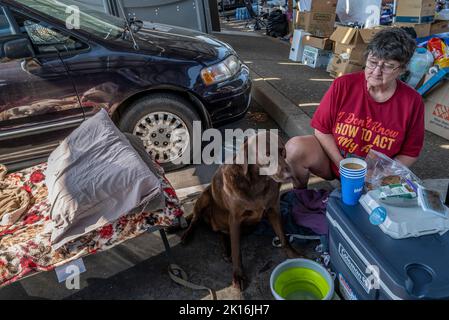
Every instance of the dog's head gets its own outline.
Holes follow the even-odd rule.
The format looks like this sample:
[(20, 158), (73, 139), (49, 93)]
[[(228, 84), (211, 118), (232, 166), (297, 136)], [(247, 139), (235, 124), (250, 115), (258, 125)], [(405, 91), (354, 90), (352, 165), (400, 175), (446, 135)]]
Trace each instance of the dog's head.
[(243, 172), (246, 176), (251, 169), (256, 169), (258, 174), (268, 176), (277, 182), (283, 183), (289, 181), (291, 178), (291, 171), (289, 166), (286, 161), (286, 152), (285, 145), (280, 137), (276, 134), (270, 131), (263, 131), (246, 139), (241, 149), (240, 155), (243, 155)]

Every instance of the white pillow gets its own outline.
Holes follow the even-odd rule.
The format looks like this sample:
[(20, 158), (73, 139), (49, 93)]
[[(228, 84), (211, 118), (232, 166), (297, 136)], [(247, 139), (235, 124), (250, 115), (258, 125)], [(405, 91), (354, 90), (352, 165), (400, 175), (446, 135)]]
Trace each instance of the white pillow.
[(126, 138), (113, 123), (106, 111), (103, 109), (94, 116), (84, 122), (67, 137), (49, 157), (46, 175), (46, 181), (51, 208), (52, 230), (51, 241), (53, 248), (57, 249), (68, 242), (109, 223), (128, 213), (132, 209), (152, 200), (162, 192), (160, 181), (144, 162)]

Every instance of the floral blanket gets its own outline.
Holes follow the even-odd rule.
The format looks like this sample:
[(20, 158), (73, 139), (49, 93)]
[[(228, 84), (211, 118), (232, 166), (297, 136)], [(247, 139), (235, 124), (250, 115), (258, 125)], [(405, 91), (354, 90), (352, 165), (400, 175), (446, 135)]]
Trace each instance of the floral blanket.
[(29, 209), (16, 224), (9, 226), (0, 226), (0, 287), (5, 286), (22, 278), (32, 272), (41, 271), (48, 271), (86, 255), (109, 249), (127, 240), (135, 237), (143, 233), (149, 228), (155, 226), (163, 227), (172, 225), (183, 213), (180, 203), (173, 188), (164, 176), (160, 177), (166, 202), (165, 208), (155, 212), (146, 212), (126, 215), (117, 220), (78, 239), (71, 242), (55, 251), (50, 245), (51, 232), (45, 233), (47, 223), (51, 222), (50, 213), (50, 205), (47, 198), (47, 188), (45, 184), (45, 177), (46, 163), (44, 163), (24, 170), (7, 175), (5, 179), (25, 189), (31, 196), (31, 203)]

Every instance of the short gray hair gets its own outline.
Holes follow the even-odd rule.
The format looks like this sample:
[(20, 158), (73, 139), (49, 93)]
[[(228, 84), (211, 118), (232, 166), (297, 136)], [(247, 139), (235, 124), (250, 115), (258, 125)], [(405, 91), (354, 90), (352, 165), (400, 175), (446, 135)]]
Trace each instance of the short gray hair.
[(401, 28), (397, 27), (388, 28), (377, 33), (369, 44), (365, 53), (365, 60), (369, 54), (377, 58), (384, 60), (391, 60), (398, 61), (402, 66), (406, 66), (408, 64), (412, 57), (416, 48), (416, 41), (410, 36), (408, 32)]

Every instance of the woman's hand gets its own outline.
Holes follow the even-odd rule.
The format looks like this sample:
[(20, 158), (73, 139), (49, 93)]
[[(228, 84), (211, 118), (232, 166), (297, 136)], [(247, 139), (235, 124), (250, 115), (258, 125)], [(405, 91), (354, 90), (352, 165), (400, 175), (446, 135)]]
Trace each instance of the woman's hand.
[(339, 151), (336, 143), (332, 134), (325, 134), (316, 129), (315, 130), (315, 135), (318, 140), (323, 148), (330, 159), (337, 167), (338, 169), (340, 161), (344, 159), (341, 155)]
[(407, 167), (409, 167), (413, 165), (418, 159), (417, 157), (411, 157), (403, 155), (398, 155), (393, 159), (399, 162)]

